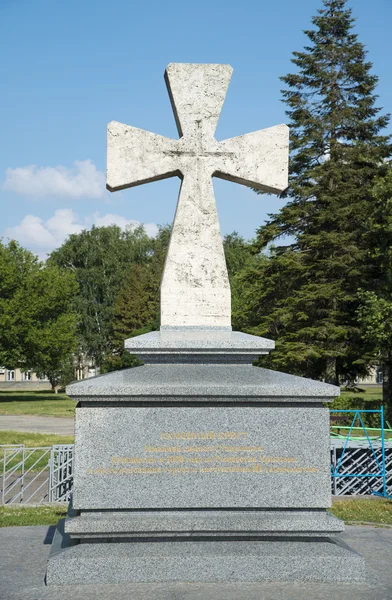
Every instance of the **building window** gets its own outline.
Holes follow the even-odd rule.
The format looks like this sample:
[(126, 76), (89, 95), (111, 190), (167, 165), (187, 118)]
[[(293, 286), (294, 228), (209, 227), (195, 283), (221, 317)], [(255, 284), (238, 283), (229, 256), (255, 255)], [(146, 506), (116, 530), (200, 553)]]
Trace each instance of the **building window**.
[(3, 375), (4, 375), (6, 370), (5, 371), (5, 367), (0, 367), (0, 374)]
[(15, 381), (15, 371), (13, 370), (8, 370), (7, 373), (7, 380), (10, 381)]
[(31, 371), (24, 371), (23, 374), (23, 380), (26, 381), (31, 381)]

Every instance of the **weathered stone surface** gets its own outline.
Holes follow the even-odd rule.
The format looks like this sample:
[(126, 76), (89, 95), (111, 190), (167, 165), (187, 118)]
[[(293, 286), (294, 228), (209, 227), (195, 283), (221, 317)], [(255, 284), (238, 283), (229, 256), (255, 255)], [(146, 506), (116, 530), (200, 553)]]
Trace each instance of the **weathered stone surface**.
[(176, 582), (289, 581), (348, 582), (365, 581), (365, 567), (363, 558), (340, 543), (311, 539), (304, 541), (254, 541), (194, 541), (127, 543), (111, 544), (109, 553), (107, 543), (80, 544), (69, 549), (61, 534), (57, 530), (48, 563), (47, 585), (137, 582)]
[(213, 137), (233, 70), (229, 65), (187, 64), (169, 64), (165, 76), (180, 136), (179, 140), (170, 139), (116, 122), (111, 122), (108, 127), (107, 188), (112, 191), (178, 175), (182, 180), (181, 188), (161, 286), (161, 326), (217, 326), (226, 328), (231, 326), (230, 290), (211, 178), (215, 176), (273, 193), (283, 191), (288, 185), (288, 129), (285, 124), (219, 142)]
[(164, 537), (168, 538), (189, 537), (195, 538), (206, 537), (232, 538), (242, 536), (252, 537), (293, 536), (310, 537), (335, 535), (344, 531), (344, 524), (324, 509), (310, 511), (301, 510), (274, 511), (252, 510), (243, 511), (237, 510), (171, 511), (83, 511), (81, 515), (66, 519), (65, 530), (72, 538), (82, 539), (143, 538)]
[(68, 395), (76, 400), (95, 401), (99, 398), (106, 402), (114, 402), (121, 398), (130, 402), (145, 399), (160, 401), (166, 400), (184, 402), (215, 402), (229, 400), (235, 402), (253, 401), (258, 402), (262, 401), (316, 403), (331, 401), (341, 393), (338, 387), (320, 382), (248, 365), (202, 364), (148, 364), (140, 367), (114, 372), (68, 385), (66, 390)]
[(89, 407), (76, 409), (75, 444), (77, 467), (75, 474), (74, 507), (80, 509), (254, 508), (321, 508), (331, 506), (329, 456), (329, 413), (328, 409), (272, 407), (193, 407)]

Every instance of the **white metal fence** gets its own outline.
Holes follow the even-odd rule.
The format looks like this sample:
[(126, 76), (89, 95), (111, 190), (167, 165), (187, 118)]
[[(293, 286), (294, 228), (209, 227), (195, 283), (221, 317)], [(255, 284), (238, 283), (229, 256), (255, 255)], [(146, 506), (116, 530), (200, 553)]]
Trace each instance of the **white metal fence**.
[[(37, 448), (27, 448), (23, 445), (0, 445), (0, 504), (43, 504), (55, 502), (69, 502), (73, 484), (74, 452), (74, 445), (59, 445)], [(380, 444), (373, 443), (374, 451), (364, 442), (349, 442), (342, 457), (343, 441), (333, 440), (331, 448), (331, 470), (340, 476), (331, 477), (331, 490), (333, 495), (367, 495), (375, 492), (382, 493), (384, 480), (382, 476), (382, 456)], [(385, 469), (388, 494), (392, 494), (392, 444), (385, 444)]]
[(27, 448), (23, 445), (0, 445), (0, 494), (1, 504), (41, 504), (55, 502), (68, 502), (73, 483), (73, 445), (57, 445), (49, 447)]

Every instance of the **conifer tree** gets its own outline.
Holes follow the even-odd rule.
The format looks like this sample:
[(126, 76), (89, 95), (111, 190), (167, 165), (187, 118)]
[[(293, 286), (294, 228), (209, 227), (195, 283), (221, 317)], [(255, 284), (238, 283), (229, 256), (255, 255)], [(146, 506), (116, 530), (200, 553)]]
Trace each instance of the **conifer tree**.
[(368, 227), (368, 243), (371, 250), (371, 260), (369, 264), (375, 285), (371, 291), (359, 291), (358, 296), (360, 303), (357, 313), (366, 349), (372, 364), (381, 367), (383, 375), (383, 401), (388, 410), (388, 414), (392, 416), (392, 164), (389, 162), (387, 175), (376, 181), (373, 191), (373, 210)]
[(150, 309), (149, 286), (149, 275), (147, 266), (135, 264), (130, 269), (125, 279), (124, 283), (117, 296), (114, 308), (113, 330), (114, 334), (114, 348), (123, 348), (123, 342), (128, 337), (136, 330), (142, 329), (148, 324), (152, 317)]
[(112, 325), (112, 346), (117, 354), (121, 353), (124, 346), (124, 339), (159, 328), (159, 291), (170, 235), (171, 227), (160, 227), (157, 237), (150, 241), (152, 250), (148, 259), (141, 264), (135, 264), (131, 266), (117, 295), (114, 307)]
[[(372, 260), (368, 231), (373, 209), (371, 192), (376, 178), (382, 178), (386, 170), (386, 159), (391, 153), (389, 138), (382, 133), (390, 117), (382, 114), (376, 104), (377, 77), (371, 73), (371, 64), (366, 58), (366, 51), (353, 31), (354, 20), (345, 0), (324, 0), (322, 7), (312, 21), (314, 28), (305, 32), (309, 41), (302, 52), (294, 52), (292, 60), (297, 71), (281, 78), (286, 87), (282, 92), (290, 127), (290, 172), (287, 204), (278, 214), (270, 215), (270, 221), (258, 230), (255, 251), (260, 252), (270, 247), (270, 259), (265, 263), (259, 278), (255, 282), (255, 301), (248, 326), (254, 333), (277, 339), (277, 350), (271, 356), (272, 365), (335, 383), (344, 378), (351, 378), (366, 370), (357, 315), (357, 288), (370, 289), (375, 285), (373, 272), (368, 263)], [(271, 247), (281, 236), (290, 236), (288, 245)]]

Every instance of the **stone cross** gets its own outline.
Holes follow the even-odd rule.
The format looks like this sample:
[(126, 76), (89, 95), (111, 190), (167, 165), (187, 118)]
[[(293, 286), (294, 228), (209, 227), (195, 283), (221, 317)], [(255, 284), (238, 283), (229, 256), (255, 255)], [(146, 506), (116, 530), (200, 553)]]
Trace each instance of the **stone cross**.
[(206, 329), (231, 329), (231, 312), (230, 289), (211, 177), (215, 176), (271, 193), (282, 192), (288, 186), (288, 126), (280, 125), (218, 142), (214, 135), (232, 73), (232, 66), (216, 64), (190, 64), (172, 63), (166, 69), (165, 78), (180, 138), (175, 140), (113, 121), (108, 126), (107, 171), (107, 189), (114, 191), (174, 176), (180, 177), (182, 181), (161, 287), (161, 329), (188, 327)]

